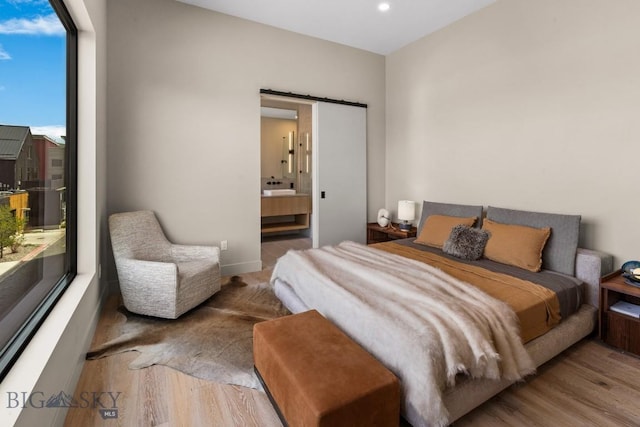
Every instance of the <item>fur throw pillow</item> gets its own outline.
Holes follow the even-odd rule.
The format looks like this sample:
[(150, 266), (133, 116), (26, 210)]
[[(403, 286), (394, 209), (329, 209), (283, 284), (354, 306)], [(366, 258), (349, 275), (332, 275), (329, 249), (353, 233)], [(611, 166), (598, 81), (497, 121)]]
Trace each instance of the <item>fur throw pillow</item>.
[(476, 260), (482, 257), (484, 249), (489, 238), (489, 233), (485, 230), (474, 228), (464, 225), (458, 225), (453, 227), (449, 237), (445, 242), (442, 249), (446, 253), (465, 260)]

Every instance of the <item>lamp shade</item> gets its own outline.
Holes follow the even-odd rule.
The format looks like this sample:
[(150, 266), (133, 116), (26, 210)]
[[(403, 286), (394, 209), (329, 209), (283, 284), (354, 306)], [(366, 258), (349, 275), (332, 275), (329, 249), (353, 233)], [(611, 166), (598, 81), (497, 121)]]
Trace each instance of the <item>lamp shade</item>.
[(413, 221), (415, 218), (415, 202), (408, 200), (402, 200), (398, 202), (398, 219), (405, 221)]

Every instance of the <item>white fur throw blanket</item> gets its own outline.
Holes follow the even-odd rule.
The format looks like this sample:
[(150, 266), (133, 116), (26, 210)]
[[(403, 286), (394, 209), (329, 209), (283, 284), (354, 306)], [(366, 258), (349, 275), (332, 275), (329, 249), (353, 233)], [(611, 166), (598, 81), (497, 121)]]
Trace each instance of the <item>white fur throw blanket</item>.
[(442, 392), (446, 387), (455, 385), (456, 374), (465, 373), (475, 378), (482, 378), (518, 380), (535, 371), (535, 367), (520, 341), (517, 317), (508, 305), (489, 296), (478, 289), (426, 264), (352, 242), (344, 242), (336, 246), (300, 251), (290, 251), (277, 262), (271, 279), (290, 286), (307, 306), (318, 310), (374, 356), (400, 378), (403, 394), (403, 415), (415, 426), (443, 426), (448, 424), (448, 413), (442, 402)]

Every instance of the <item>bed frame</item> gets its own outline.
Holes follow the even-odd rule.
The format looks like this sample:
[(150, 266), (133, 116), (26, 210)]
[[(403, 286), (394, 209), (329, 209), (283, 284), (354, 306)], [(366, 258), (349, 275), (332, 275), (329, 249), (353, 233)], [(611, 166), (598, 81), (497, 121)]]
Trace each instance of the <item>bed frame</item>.
[[(599, 286), (601, 278), (613, 271), (613, 259), (611, 255), (596, 251), (578, 248), (576, 256), (576, 277), (585, 283), (584, 303), (578, 311), (564, 320), (557, 326), (545, 334), (529, 342), (524, 346), (531, 356), (536, 366), (540, 366), (593, 332), (597, 324), (597, 315), (599, 303)], [(480, 405), (513, 383), (509, 381), (481, 380), (464, 379), (443, 393), (444, 403), (449, 412), (449, 421), (453, 422)], [(293, 314), (314, 308), (305, 305), (286, 284), (276, 280), (274, 284), (276, 295)]]

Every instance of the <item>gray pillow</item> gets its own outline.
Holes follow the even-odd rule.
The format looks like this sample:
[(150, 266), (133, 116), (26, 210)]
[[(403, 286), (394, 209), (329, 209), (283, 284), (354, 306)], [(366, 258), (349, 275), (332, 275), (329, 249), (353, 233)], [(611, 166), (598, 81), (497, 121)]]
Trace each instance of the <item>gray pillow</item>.
[(578, 243), (581, 215), (571, 215), (544, 213), (499, 208), (488, 206), (486, 218), (505, 224), (515, 224), (538, 228), (551, 227), (551, 234), (545, 246), (542, 256), (543, 263), (541, 268), (575, 276), (575, 261)]
[(465, 260), (476, 260), (482, 257), (485, 247), (489, 238), (489, 233), (485, 230), (473, 228), (465, 225), (458, 225), (453, 227), (450, 236), (443, 246), (443, 252)]
[(478, 219), (474, 225), (477, 229), (481, 227), (482, 221), (483, 206), (453, 204), (423, 201), (421, 216), (418, 228), (418, 235), (420, 235), (423, 225), (427, 217), (431, 215), (442, 215), (458, 217), (477, 217)]

